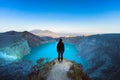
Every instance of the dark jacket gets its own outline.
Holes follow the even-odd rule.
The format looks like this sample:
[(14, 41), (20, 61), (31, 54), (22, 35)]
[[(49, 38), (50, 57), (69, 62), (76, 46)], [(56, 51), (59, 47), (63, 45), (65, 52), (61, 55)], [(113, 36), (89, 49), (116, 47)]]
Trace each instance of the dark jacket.
[(64, 51), (64, 43), (60, 41), (57, 45), (57, 50), (59, 53), (63, 53)]

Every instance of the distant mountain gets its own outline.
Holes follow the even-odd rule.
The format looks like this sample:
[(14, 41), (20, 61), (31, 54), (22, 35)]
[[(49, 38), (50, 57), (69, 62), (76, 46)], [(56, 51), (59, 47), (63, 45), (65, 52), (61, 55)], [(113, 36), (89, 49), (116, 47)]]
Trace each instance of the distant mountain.
[(32, 33), (41, 37), (46, 36), (54, 38), (59, 37), (57, 33), (47, 30), (41, 30), (38, 29), (30, 31)]
[(34, 47), (39, 45), (43, 43), (44, 41), (45, 40), (40, 37), (31, 33), (27, 31), (23, 31), (25, 32), (21, 32), (20, 35), (21, 35), (23, 39), (27, 40), (30, 47)]

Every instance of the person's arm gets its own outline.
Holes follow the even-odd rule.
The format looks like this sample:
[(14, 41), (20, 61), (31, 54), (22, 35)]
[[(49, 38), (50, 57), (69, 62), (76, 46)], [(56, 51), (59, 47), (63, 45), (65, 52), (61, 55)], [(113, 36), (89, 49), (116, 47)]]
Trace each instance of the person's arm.
[(60, 44), (58, 42), (57, 47), (57, 51), (59, 51), (59, 48)]
[(64, 47), (64, 43), (62, 43), (63, 45), (63, 53), (65, 49)]

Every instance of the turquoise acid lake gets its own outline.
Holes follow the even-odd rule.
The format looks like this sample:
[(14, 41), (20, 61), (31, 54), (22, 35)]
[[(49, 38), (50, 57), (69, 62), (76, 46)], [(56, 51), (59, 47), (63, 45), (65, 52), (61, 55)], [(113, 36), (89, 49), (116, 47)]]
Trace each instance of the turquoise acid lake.
[[(41, 58), (50, 58), (50, 61), (55, 59), (56, 57), (57, 59), (58, 54), (56, 49), (57, 43), (58, 42), (50, 42), (52, 43), (48, 43), (40, 45), (39, 46), (32, 49), (31, 53), (23, 58), (25, 60), (31, 60), (35, 65), (36, 63), (36, 61)], [(80, 64), (83, 64), (81, 65), (85, 68), (87, 65), (86, 61), (82, 58), (77, 56), (78, 51), (77, 50), (74, 45), (69, 44), (65, 43), (64, 42), (65, 46), (65, 51), (63, 55), (65, 59), (74, 61)]]

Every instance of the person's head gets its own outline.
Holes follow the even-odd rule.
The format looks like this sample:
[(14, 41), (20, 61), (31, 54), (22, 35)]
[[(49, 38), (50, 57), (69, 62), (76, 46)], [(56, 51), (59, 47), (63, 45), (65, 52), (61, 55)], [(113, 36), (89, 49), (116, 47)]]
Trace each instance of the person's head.
[(59, 42), (62, 42), (62, 39), (60, 37)]

